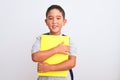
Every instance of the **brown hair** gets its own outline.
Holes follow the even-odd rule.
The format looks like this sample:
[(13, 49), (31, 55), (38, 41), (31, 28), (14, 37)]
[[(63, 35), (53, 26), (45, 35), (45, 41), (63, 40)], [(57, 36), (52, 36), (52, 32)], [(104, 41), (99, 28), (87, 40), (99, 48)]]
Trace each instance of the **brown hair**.
[(55, 9), (59, 10), (62, 14), (63, 18), (65, 18), (65, 14), (64, 10), (61, 6), (57, 5), (52, 5), (47, 9), (46, 14), (46, 18), (50, 10)]

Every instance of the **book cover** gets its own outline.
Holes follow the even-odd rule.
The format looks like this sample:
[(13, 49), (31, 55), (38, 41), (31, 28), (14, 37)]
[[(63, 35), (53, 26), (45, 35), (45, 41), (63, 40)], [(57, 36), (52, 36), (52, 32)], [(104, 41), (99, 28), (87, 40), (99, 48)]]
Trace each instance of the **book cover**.
[[(69, 36), (61, 36), (47, 35), (42, 35), (41, 37), (40, 50), (48, 50), (52, 48), (57, 46), (58, 45), (62, 42), (64, 42), (64, 45), (69, 45), (69, 39), (70, 41)], [(46, 63), (51, 64), (57, 64), (62, 62), (66, 60), (68, 60), (68, 55), (69, 53), (66, 54), (58, 53), (54, 55), (45, 60)], [(44, 72), (38, 72), (38, 76), (55, 76), (58, 77), (56, 76), (61, 77), (67, 77), (68, 75), (68, 70), (63, 70), (65, 71), (58, 71)]]

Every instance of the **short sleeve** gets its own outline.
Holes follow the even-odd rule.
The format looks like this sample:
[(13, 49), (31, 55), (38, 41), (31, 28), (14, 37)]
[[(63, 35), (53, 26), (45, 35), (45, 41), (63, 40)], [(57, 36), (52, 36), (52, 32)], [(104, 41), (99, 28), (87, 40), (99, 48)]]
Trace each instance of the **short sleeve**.
[(41, 36), (37, 37), (35, 42), (34, 43), (32, 47), (31, 52), (32, 53), (36, 52), (40, 50), (40, 37)]
[(77, 52), (77, 49), (72, 39), (70, 37), (70, 55), (76, 56)]

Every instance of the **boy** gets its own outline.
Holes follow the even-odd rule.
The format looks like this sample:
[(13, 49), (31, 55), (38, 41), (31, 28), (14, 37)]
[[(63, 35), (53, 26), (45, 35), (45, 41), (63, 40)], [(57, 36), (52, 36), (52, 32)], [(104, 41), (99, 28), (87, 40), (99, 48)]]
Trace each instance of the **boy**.
[[(53, 71), (68, 70), (74, 67), (76, 63), (76, 56), (74, 55), (75, 53), (73, 52), (75, 52), (71, 44), (71, 43), (70, 41), (70, 46), (68, 46), (62, 45), (65, 43), (62, 43), (55, 47), (51, 49), (43, 51), (40, 51), (40, 37), (38, 37), (37, 36), (36, 41), (32, 47), (32, 60), (35, 62), (39, 62), (38, 65), (38, 72), (44, 72)], [(47, 9), (45, 22), (48, 27), (50, 31), (50, 32), (46, 34), (48, 35), (60, 35), (62, 36), (61, 30), (62, 28), (65, 24), (67, 20), (65, 18), (65, 13), (63, 9), (58, 5), (52, 5)], [(45, 60), (56, 53), (58, 53), (59, 52), (63, 54), (66, 54), (66, 52), (70, 52), (69, 58), (68, 60), (61, 63), (52, 65), (45, 63), (44, 64), (44, 60)], [(64, 77), (54, 77), (40, 76), (39, 75), (38, 80), (68, 80), (68, 78)]]

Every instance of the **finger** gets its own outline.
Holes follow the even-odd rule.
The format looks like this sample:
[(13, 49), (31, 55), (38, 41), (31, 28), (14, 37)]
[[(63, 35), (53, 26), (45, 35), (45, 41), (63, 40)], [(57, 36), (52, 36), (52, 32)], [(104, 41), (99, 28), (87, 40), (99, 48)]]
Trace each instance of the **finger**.
[(68, 46), (64, 46), (65, 51), (70, 51), (70, 47)]
[(62, 42), (58, 45), (64, 45), (64, 42)]
[(37, 72), (40, 72), (40, 69), (38, 65), (37, 70)]
[(38, 63), (37, 67), (37, 71), (40, 72), (41, 72), (41, 67), (43, 64), (42, 63)]

